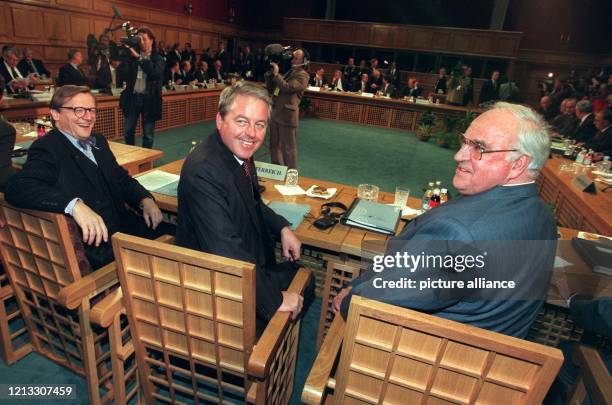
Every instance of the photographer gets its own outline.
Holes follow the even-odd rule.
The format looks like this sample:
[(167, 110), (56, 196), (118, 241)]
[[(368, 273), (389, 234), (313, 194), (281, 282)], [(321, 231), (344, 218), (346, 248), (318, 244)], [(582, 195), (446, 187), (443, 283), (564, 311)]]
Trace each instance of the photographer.
[(135, 145), (135, 131), (139, 113), (142, 117), (143, 147), (153, 148), (155, 122), (161, 118), (162, 110), (162, 82), (164, 66), (163, 58), (158, 54), (155, 44), (155, 37), (152, 31), (146, 27), (142, 27), (137, 30), (137, 34), (140, 39), (138, 49), (125, 44), (131, 54), (131, 58), (122, 64), (125, 74), (127, 85), (120, 98), (120, 106), (125, 117), (125, 143)]
[(304, 52), (301, 48), (293, 51), (293, 58), (291, 62), (291, 69), (284, 75), (280, 75), (278, 63), (270, 62), (272, 69), (265, 74), (266, 84), (269, 92), (273, 97), (274, 108), (271, 115), (270, 132), (270, 150), (272, 163), (288, 166), (290, 168), (297, 168), (297, 147), (296, 140), (299, 115), (299, 105), (304, 92), (308, 85), (309, 75), (304, 69)]

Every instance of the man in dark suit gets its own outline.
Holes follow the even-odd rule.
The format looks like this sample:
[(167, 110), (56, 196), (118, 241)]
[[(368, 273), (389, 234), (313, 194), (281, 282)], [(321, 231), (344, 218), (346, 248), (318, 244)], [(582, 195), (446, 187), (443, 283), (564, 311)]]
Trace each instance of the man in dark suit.
[(203, 83), (207, 82), (209, 78), (209, 69), (208, 64), (206, 61), (202, 60), (199, 63), (199, 67), (197, 71), (195, 73), (195, 77), (198, 82)]
[[(291, 229), (288, 222), (263, 203), (257, 188), (256, 172), (252, 156), (264, 141), (271, 102), (266, 90), (249, 82), (239, 82), (233, 86), (225, 88), (221, 94), (216, 121), (217, 130), (189, 154), (182, 168), (178, 190), (178, 209), (179, 215), (176, 240), (178, 245), (256, 264), (256, 311), (258, 324), (267, 323), (277, 310), (291, 312), (295, 318), (302, 309), (303, 297), (286, 291), (298, 268), (296, 262), (300, 257), (300, 242)], [(278, 265), (275, 260), (275, 243), (273, 238), (279, 238), (282, 246), (282, 255), (288, 261)]]
[(244, 59), (241, 68), (242, 75), (245, 79), (250, 80), (255, 80), (255, 57), (251, 52), (251, 48), (247, 45), (244, 50)]
[(389, 75), (384, 75), (382, 81), (382, 85), (380, 89), (381, 95), (385, 97), (389, 97), (394, 98), (396, 95), (396, 90), (395, 86), (391, 83), (392, 77)]
[[(50, 112), (55, 124), (55, 129), (33, 143), (29, 150), (28, 159), (20, 172), (13, 176), (7, 185), (5, 196), (8, 202), (18, 207), (66, 214), (72, 216), (82, 232), (85, 252), (93, 268), (97, 268), (113, 260), (112, 248), (109, 242), (109, 236), (118, 231), (145, 237), (155, 237), (155, 231), (161, 221), (162, 215), (151, 195), (118, 164), (104, 136), (91, 133), (96, 120), (96, 102), (88, 87), (65, 85), (55, 92), (50, 104)], [(142, 210), (142, 219), (126, 208), (126, 204), (135, 210)]]
[(371, 93), (372, 89), (369, 82), (369, 78), (368, 74), (364, 73), (361, 75), (361, 79), (356, 85), (353, 89), (353, 91), (364, 93)]
[(550, 123), (554, 118), (558, 115), (559, 111), (552, 102), (551, 98), (548, 96), (543, 96), (540, 100), (540, 106), (537, 111), (541, 114), (546, 121)]
[(230, 56), (226, 50), (225, 49), (225, 43), (221, 42), (220, 44), (219, 42), (219, 48), (217, 53), (214, 59), (216, 62), (217, 60), (221, 61), (221, 64), (222, 68), (226, 70), (230, 68)]
[(434, 92), (437, 94), (446, 94), (447, 90), (447, 82), (448, 78), (446, 74), (446, 68), (442, 67), (439, 70), (439, 76), (435, 84), (434, 88)]
[(36, 74), (40, 76), (50, 77), (50, 73), (43, 64), (42, 60), (33, 58), (33, 54), (32, 50), (28, 48), (24, 48), (23, 53), (24, 53), (23, 57), (17, 66), (20, 71), (26, 75), (31, 74)]
[(193, 70), (191, 62), (188, 60), (186, 60), (182, 62), (182, 67), (181, 74), (183, 77), (184, 84), (188, 84), (195, 80), (196, 80), (194, 70)]
[(221, 60), (216, 60), (214, 63), (212, 68), (209, 73), (209, 78), (217, 80), (217, 82), (222, 83), (226, 80), (226, 75), (224, 70), (225, 66)]
[(406, 97), (412, 97), (416, 98), (421, 96), (422, 94), (422, 89), (419, 85), (418, 81), (415, 77), (411, 77), (410, 79), (409, 77), (408, 83), (406, 88), (404, 88), (402, 95)]
[(185, 42), (185, 47), (181, 54), (181, 58), (182, 62), (189, 61), (193, 67), (194, 64), (195, 66), (196, 59), (196, 55), (195, 51), (191, 48), (191, 43), (187, 42), (186, 44)]
[(401, 72), (396, 62), (392, 62), (389, 70), (388, 73), (391, 79), (390, 78), (390, 82), (394, 87), (395, 89), (400, 88), (401, 82)]
[(86, 76), (79, 66), (82, 62), (82, 53), (76, 49), (71, 49), (68, 53), (68, 62), (59, 69), (59, 74), (57, 84), (60, 87), (68, 84), (80, 86), (88, 85), (88, 81)]
[(571, 136), (574, 139), (578, 142), (586, 142), (590, 141), (597, 131), (597, 129), (594, 124), (594, 118), (592, 103), (587, 100), (582, 100), (576, 103), (576, 107), (575, 114), (579, 121), (577, 128)]
[(271, 62), (272, 69), (265, 76), (268, 92), (273, 95), (274, 108), (271, 115), (270, 136), (270, 151), (272, 163), (289, 166), (287, 167), (297, 169), (297, 130), (299, 119), (299, 105), (305, 90), (308, 85), (308, 74), (304, 69), (304, 52), (301, 48), (293, 51), (292, 68), (284, 75), (279, 74), (279, 67), (276, 63)]
[(498, 70), (494, 70), (492, 73), (491, 78), (483, 83), (480, 94), (480, 98), (479, 103), (483, 104), (487, 103), (488, 104), (499, 100), (499, 78), (500, 74)]
[(8, 45), (7, 47), (3, 47), (2, 55), (3, 55), (2, 61), (0, 61), (0, 74), (4, 78), (5, 84), (4, 88), (10, 94), (17, 92), (25, 91), (26, 88), (33, 88), (38, 76), (34, 74), (28, 74), (19, 70), (18, 65), (19, 58), (17, 49)]
[(567, 137), (571, 136), (575, 131), (579, 122), (576, 116), (575, 111), (577, 101), (574, 97), (570, 99), (564, 99), (560, 105), (560, 113), (550, 121), (550, 123), (553, 133), (560, 134)]
[(596, 113), (594, 123), (598, 130), (594, 137), (586, 144), (587, 147), (600, 154), (610, 156), (612, 153), (612, 112), (609, 108)]
[(340, 91), (350, 91), (351, 88), (350, 85), (345, 79), (342, 74), (342, 71), (338, 70), (336, 70), (333, 77), (331, 82), (329, 85), (331, 90)]
[(326, 79), (325, 78), (324, 73), (324, 69), (325, 68), (321, 67), (317, 69), (315, 73), (311, 75), (309, 82), (309, 86), (319, 87), (323, 87), (323, 86), (328, 84)]
[[(413, 220), (390, 242), (386, 258), (396, 253), (422, 257), (434, 256), (433, 264), (418, 263), (410, 268), (397, 264), (365, 273), (340, 292), (334, 301), (334, 309), (346, 312), (351, 293), (430, 313), (445, 318), (519, 337), (524, 337), (541, 306), (548, 290), (556, 249), (556, 225), (549, 208), (539, 199), (535, 180), (549, 155), (550, 141), (546, 125), (540, 116), (527, 107), (505, 103), (497, 103), (492, 109), (482, 114), (474, 120), (462, 138), (462, 146), (455, 156), (457, 166), (452, 183), (461, 195)], [(409, 276), (419, 284), (428, 277), (452, 281), (475, 276), (491, 279), (512, 280), (516, 282), (516, 288), (493, 290), (479, 287), (469, 290), (458, 288), (378, 288), (383, 281), (401, 281), (402, 277)], [(448, 266), (436, 265), (436, 257), (461, 259), (469, 256), (483, 264), (460, 269), (458, 261), (451, 260)], [(492, 248), (483, 251), (483, 245)]]
[(358, 67), (354, 63), (354, 58), (350, 57), (347, 62), (342, 71), (344, 79), (349, 86), (346, 86), (345, 91), (349, 91), (360, 79), (360, 72)]

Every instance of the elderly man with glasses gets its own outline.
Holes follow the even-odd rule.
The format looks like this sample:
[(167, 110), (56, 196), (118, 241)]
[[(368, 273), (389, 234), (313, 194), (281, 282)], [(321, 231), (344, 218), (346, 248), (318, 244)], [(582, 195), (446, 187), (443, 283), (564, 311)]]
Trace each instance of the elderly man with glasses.
[(535, 181), (549, 154), (550, 142), (546, 124), (539, 115), (527, 107), (506, 103), (496, 103), (494, 107), (477, 117), (462, 137), (461, 147), (454, 157), (457, 164), (452, 184), (461, 195), (440, 206), (425, 213), (406, 225), (400, 234), (389, 242), (384, 259), (410, 256), (413, 261), (391, 260), (388, 266), (376, 268), (376, 257), (373, 263), (373, 271), (366, 272), (338, 294), (333, 303), (335, 310), (346, 314), (351, 295), (356, 294), (514, 336), (525, 337), (544, 300), (552, 270), (556, 248), (556, 226), (550, 210), (539, 198)]
[[(80, 229), (85, 247), (85, 253), (94, 269), (113, 261), (113, 254), (109, 236), (118, 231), (151, 238), (168, 230), (159, 225), (163, 217), (152, 196), (118, 164), (104, 135), (92, 134), (97, 114), (96, 101), (88, 87), (68, 85), (60, 88), (55, 92), (50, 103), (50, 112), (56, 128), (33, 143), (29, 149), (28, 158), (21, 171), (12, 177), (6, 187), (5, 197), (10, 204), (23, 208), (62, 213), (73, 217)], [(142, 217), (137, 216), (125, 206), (142, 212)]]

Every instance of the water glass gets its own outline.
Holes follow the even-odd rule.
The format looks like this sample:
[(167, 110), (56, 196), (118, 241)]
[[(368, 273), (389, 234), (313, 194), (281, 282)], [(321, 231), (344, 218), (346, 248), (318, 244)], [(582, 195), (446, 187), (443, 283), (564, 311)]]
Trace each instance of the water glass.
[(285, 185), (288, 186), (297, 186), (298, 184), (298, 170), (294, 169), (289, 169), (286, 174)]
[(410, 192), (410, 189), (405, 187), (397, 186), (395, 192), (395, 196), (394, 205), (399, 207), (402, 208), (406, 207)]
[(374, 202), (377, 202), (379, 194), (379, 187), (375, 185), (367, 184), (360, 184), (358, 187), (357, 194), (358, 198)]

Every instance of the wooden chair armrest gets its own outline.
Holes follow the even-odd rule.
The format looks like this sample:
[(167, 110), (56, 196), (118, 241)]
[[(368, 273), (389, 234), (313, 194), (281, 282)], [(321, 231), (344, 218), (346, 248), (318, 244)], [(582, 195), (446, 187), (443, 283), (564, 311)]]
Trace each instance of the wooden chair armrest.
[(325, 400), (325, 389), (329, 386), (332, 369), (337, 358), (338, 358), (344, 335), (345, 323), (341, 315), (337, 314), (332, 322), (305, 383), (301, 398), (302, 402), (309, 404), (322, 404)]
[(83, 299), (89, 295), (102, 288), (107, 288), (118, 283), (116, 263), (112, 262), (65, 287), (60, 290), (58, 296), (58, 303), (69, 309), (74, 309), (79, 306)]
[(164, 243), (170, 244), (174, 244), (175, 238), (175, 237), (171, 235), (165, 234), (166, 235), (162, 235), (154, 240)]
[(90, 322), (105, 328), (109, 327), (117, 313), (122, 310), (123, 306), (122, 299), (122, 292), (121, 287), (118, 287), (97, 303), (93, 307), (90, 312)]
[[(290, 320), (290, 312), (276, 312), (273, 316), (254, 348), (249, 358), (247, 368), (248, 374), (257, 379), (263, 380), (267, 375), (275, 353), (281, 343), (283, 335), (288, 327)], [(293, 279), (287, 291), (294, 292), (302, 295), (312, 275), (311, 271), (303, 268), (300, 268)]]
[(612, 378), (598, 351), (595, 349), (580, 344), (574, 349), (573, 356), (573, 361), (579, 366), (584, 384), (592, 403), (603, 404), (612, 404)]

